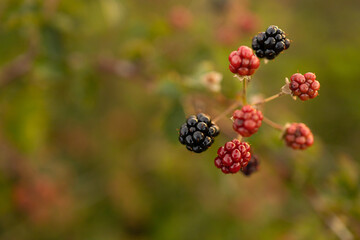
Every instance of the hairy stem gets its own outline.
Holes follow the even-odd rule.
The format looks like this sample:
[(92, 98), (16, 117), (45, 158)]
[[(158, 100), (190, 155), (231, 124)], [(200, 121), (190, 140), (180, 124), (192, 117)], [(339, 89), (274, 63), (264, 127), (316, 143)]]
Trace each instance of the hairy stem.
[(263, 121), (270, 126), (276, 129), (281, 131), (285, 129), (284, 128), (282, 125), (276, 123), (265, 117), (263, 117)]
[(243, 82), (243, 90), (242, 99), (243, 105), (246, 105), (247, 103), (246, 92), (247, 94), (247, 79), (244, 79)]
[(232, 111), (236, 108), (242, 105), (240, 104), (242, 103), (240, 103), (237, 101), (235, 102), (231, 105), (224, 111), (217, 116), (213, 119), (213, 122), (217, 122), (219, 120), (223, 117), (230, 113)]
[(238, 141), (239, 139), (241, 143), (243, 137), (241, 136), (243, 135), (238, 134), (237, 137)]
[(279, 93), (274, 95), (267, 98), (263, 100), (252, 104), (253, 105), (260, 105), (273, 100), (281, 96), (285, 95), (285, 93), (281, 92)]

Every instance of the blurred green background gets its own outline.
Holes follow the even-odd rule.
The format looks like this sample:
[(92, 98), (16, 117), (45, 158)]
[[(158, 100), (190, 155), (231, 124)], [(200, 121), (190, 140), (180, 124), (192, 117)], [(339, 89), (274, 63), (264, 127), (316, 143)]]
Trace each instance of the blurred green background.
[[(37, 239), (85, 239), (89, 240), (136, 239), (285, 239), (360, 239), (360, 197), (359, 193), (360, 77), (359, 57), (360, 33), (360, 0), (287, 1), (283, 0), (197, 0), (0, 0), (0, 239), (8, 240)], [(200, 155), (189, 152), (177, 142), (177, 129), (189, 114), (201, 110), (214, 116), (226, 109), (241, 88), (228, 69), (228, 54), (241, 45), (250, 45), (252, 36), (273, 23), (285, 30), (292, 42), (292, 46), (277, 58), (266, 65), (262, 62), (249, 87), (249, 95), (269, 96), (278, 92), (285, 79), (296, 72), (315, 72), (321, 85), (319, 98), (305, 102), (293, 101), (288, 95), (265, 105), (264, 114), (278, 123), (305, 122), (315, 134), (315, 145), (302, 153), (286, 148), (279, 137), (280, 133), (264, 124), (258, 133), (248, 139), (261, 161), (261, 170), (247, 178), (242, 174), (224, 175), (212, 164), (217, 148), (236, 136), (231, 129), (231, 121), (225, 118), (218, 122), (223, 131), (210, 149)], [(219, 71), (223, 76), (221, 93), (208, 92), (201, 84), (202, 77), (209, 71)]]

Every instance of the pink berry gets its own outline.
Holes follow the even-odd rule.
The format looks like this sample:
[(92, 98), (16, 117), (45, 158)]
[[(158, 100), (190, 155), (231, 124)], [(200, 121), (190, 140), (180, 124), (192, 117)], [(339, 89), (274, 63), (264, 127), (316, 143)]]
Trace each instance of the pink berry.
[(313, 144), (314, 141), (312, 132), (311, 131), (305, 124), (301, 123), (293, 123), (286, 128), (286, 129), (283, 137), (287, 145), (288, 146), (294, 149), (305, 149)]
[(245, 105), (241, 110), (235, 110), (233, 114), (233, 129), (237, 132), (244, 137), (248, 137), (257, 132), (262, 123), (263, 116), (261, 111), (255, 109), (249, 105)]
[(255, 70), (259, 67), (260, 63), (260, 61), (254, 54), (251, 48), (250, 48), (246, 46), (240, 46), (237, 51), (234, 51), (230, 53), (229, 57), (229, 61), (230, 63), (229, 68), (232, 73), (238, 74), (241, 76), (250, 76), (254, 74)]
[(246, 167), (250, 159), (251, 159), (250, 146), (247, 142), (241, 142), (237, 139), (234, 139), (218, 149), (218, 156), (215, 158), (214, 163), (216, 167), (222, 170), (222, 172), (226, 174), (231, 173), (236, 173), (240, 171), (244, 167)]
[(291, 81), (289, 85), (290, 88), (293, 96), (297, 96), (299, 98), (303, 101), (305, 101), (309, 99), (312, 99), (318, 96), (318, 91), (320, 88), (320, 84), (316, 79), (316, 75), (313, 73), (309, 72), (303, 75), (299, 73), (296, 73), (291, 76)]

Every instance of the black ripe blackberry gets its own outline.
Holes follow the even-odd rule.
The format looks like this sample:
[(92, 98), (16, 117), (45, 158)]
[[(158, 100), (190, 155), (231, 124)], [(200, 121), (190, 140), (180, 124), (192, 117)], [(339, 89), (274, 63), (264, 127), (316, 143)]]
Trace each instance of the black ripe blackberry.
[(219, 128), (216, 124), (212, 123), (210, 117), (202, 112), (198, 114), (189, 116), (186, 121), (181, 127), (179, 133), (179, 140), (184, 146), (185, 144), (187, 149), (196, 153), (200, 153), (206, 150), (211, 146), (214, 141), (214, 137), (216, 137), (219, 133)]
[(260, 161), (259, 161), (257, 156), (253, 154), (251, 154), (251, 158), (246, 166), (241, 169), (241, 171), (244, 175), (249, 176), (253, 173), (257, 171), (258, 171), (259, 167)]
[(262, 32), (252, 38), (252, 48), (255, 52), (256, 56), (260, 58), (274, 59), (278, 54), (290, 47), (290, 41), (286, 36), (285, 32), (276, 26), (273, 25), (269, 26), (265, 32)]

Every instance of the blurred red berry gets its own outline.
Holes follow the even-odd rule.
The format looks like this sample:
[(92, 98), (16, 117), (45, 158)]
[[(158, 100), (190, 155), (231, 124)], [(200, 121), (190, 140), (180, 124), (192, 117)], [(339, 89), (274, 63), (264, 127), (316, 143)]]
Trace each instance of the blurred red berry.
[(291, 76), (291, 79), (289, 87), (292, 92), (292, 95), (297, 97), (304, 101), (315, 98), (318, 94), (318, 90), (320, 89), (320, 84), (316, 79), (316, 75), (313, 73), (309, 72), (303, 75), (299, 73), (296, 73)]
[(223, 44), (226, 45), (231, 45), (235, 43), (240, 37), (240, 36), (236, 31), (235, 32), (233, 27), (225, 26), (220, 26), (215, 32), (215, 36), (217, 40), (218, 41)]
[(172, 26), (179, 29), (184, 29), (189, 28), (193, 21), (193, 17), (192, 14), (188, 8), (181, 6), (175, 6), (170, 10), (169, 17), (169, 21)]
[[(38, 224), (43, 224), (52, 221), (61, 221), (70, 217), (72, 210), (70, 206), (70, 199), (68, 194), (60, 189), (59, 185), (51, 179), (41, 176), (34, 177), (31, 177), (20, 181), (13, 187), (13, 199), (16, 207), (22, 212), (28, 216), (31, 221)], [(57, 213), (65, 208), (66, 211), (60, 215)]]
[(283, 137), (287, 145), (288, 146), (294, 149), (305, 149), (313, 144), (314, 141), (312, 132), (311, 131), (305, 124), (301, 123), (291, 123), (286, 129)]
[(245, 105), (247, 106), (243, 106), (241, 110), (235, 110), (233, 114), (233, 129), (237, 132), (242, 136), (244, 137), (248, 137), (257, 132), (262, 123), (263, 116), (261, 111), (255, 109), (249, 105)]
[(259, 20), (257, 16), (250, 12), (244, 14), (239, 18), (238, 19), (238, 25), (243, 32), (250, 33), (254, 31), (257, 28)]
[(234, 139), (218, 149), (217, 156), (214, 161), (216, 167), (222, 170), (222, 172), (226, 174), (230, 173), (234, 173), (238, 172), (241, 168), (246, 166), (251, 158), (250, 145), (246, 142), (241, 142), (237, 139)]
[(234, 51), (230, 53), (229, 57), (229, 61), (230, 63), (229, 68), (232, 73), (238, 74), (241, 76), (249, 76), (253, 75), (257, 68), (259, 67), (260, 63), (259, 59), (255, 56), (251, 48), (250, 48), (246, 46), (240, 46), (237, 51)]

